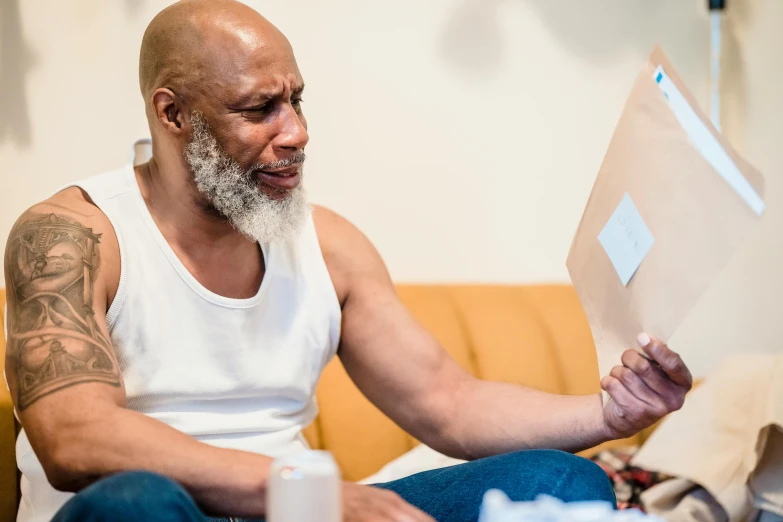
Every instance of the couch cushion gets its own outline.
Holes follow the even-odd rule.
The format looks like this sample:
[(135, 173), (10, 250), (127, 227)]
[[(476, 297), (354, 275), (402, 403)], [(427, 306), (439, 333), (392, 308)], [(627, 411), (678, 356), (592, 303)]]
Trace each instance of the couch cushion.
[(476, 376), (482, 379), (520, 384), (554, 393), (561, 393), (564, 387), (556, 352), (553, 348), (551, 339), (534, 304), (530, 303), (523, 288), (504, 286), (465, 286), (451, 288), (453, 300), (464, 324), (473, 357), (476, 361)]

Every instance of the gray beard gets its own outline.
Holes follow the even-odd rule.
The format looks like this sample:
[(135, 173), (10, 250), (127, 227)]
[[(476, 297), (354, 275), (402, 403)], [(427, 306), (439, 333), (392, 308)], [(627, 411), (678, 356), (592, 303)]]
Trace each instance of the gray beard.
[[(307, 203), (306, 192), (301, 184), (279, 199), (273, 199), (259, 190), (253, 181), (252, 172), (266, 168), (282, 168), (285, 160), (274, 165), (257, 164), (245, 171), (240, 164), (223, 151), (201, 113), (196, 112), (191, 115), (193, 131), (192, 139), (185, 149), (185, 158), (192, 172), (198, 189), (218, 212), (227, 218), (233, 227), (247, 237), (260, 243), (289, 240), (299, 234), (311, 212), (311, 206)], [(299, 162), (305, 158), (301, 152), (296, 154)]]

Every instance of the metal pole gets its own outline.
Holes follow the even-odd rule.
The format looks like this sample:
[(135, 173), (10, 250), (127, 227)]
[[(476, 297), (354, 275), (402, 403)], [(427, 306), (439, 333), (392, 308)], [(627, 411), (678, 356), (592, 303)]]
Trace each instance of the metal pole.
[(720, 132), (721, 128), (720, 119), (720, 67), (721, 45), (721, 30), (722, 12), (725, 8), (726, 0), (708, 0), (708, 5), (710, 12), (711, 29), (710, 52), (710, 114), (711, 120), (716, 129)]

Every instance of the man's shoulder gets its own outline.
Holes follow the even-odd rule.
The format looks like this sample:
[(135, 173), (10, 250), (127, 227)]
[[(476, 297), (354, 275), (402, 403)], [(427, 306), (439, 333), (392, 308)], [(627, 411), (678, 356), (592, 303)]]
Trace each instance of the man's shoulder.
[(56, 218), (78, 224), (83, 227), (96, 229), (98, 233), (114, 236), (114, 232), (109, 220), (103, 212), (94, 204), (85, 191), (77, 187), (69, 187), (40, 202), (33, 205), (22, 213), (14, 226), (16, 228), (21, 224), (44, 217), (52, 215)]
[(336, 289), (342, 301), (342, 296), (349, 292), (352, 286), (357, 283), (357, 279), (377, 279), (384, 282), (388, 281), (389, 277), (384, 263), (379, 253), (369, 239), (350, 221), (336, 212), (321, 206), (314, 205), (313, 218), (322, 253)]
[(334, 247), (347, 238), (357, 234), (361, 234), (358, 228), (343, 216), (332, 210), (320, 205), (313, 205), (313, 220), (315, 224), (317, 233), (322, 249), (326, 247)]
[(313, 218), (321, 249), (327, 261), (346, 262), (358, 255), (359, 259), (375, 251), (369, 239), (350, 221), (336, 212), (325, 207), (314, 205)]
[(20, 234), (32, 234), (38, 238), (51, 237), (50, 232), (83, 232), (85, 236), (93, 237), (100, 246), (98, 250), (101, 260), (101, 273), (111, 289), (119, 279), (119, 246), (113, 226), (104, 213), (97, 207), (83, 190), (77, 187), (70, 187), (30, 207), (20, 215), (9, 233), (6, 256)]

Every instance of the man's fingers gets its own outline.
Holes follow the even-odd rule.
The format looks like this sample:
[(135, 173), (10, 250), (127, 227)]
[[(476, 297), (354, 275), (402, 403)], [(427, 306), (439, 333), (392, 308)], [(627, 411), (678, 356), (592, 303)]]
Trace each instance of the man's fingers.
[(689, 370), (678, 354), (670, 349), (666, 344), (656, 338), (651, 338), (645, 334), (640, 334), (638, 341), (644, 352), (650, 356), (661, 368), (673, 382), (690, 390), (693, 381), (692, 376)]
[(629, 350), (622, 354), (623, 366), (616, 366), (601, 381), (601, 388), (606, 391), (612, 400), (604, 410), (604, 418), (615, 435), (621, 436), (634, 433), (660, 419), (670, 412), (679, 409), (683, 404), (686, 391), (691, 387), (692, 381), (691, 374), (679, 356), (660, 341), (643, 334), (638, 337), (638, 343), (653, 360), (649, 360), (637, 351)]
[(385, 490), (390, 493), (390, 511), (387, 515), (395, 522), (437, 522), (425, 513), (407, 502), (398, 494), (390, 490)]
[(345, 522), (436, 522), (430, 516), (408, 503), (398, 494), (391, 490), (372, 485), (366, 486), (345, 482), (343, 486), (343, 498), (344, 518)]
[(614, 411), (617, 416), (629, 426), (633, 427), (632, 431), (626, 433), (626, 436), (630, 434), (635, 433), (644, 427), (648, 426), (658, 419), (653, 413), (650, 406), (633, 395), (619, 379), (611, 375), (608, 375), (601, 380), (601, 386), (609, 395), (616, 404)]
[(601, 388), (606, 391), (613, 400), (620, 406), (624, 408), (632, 408), (637, 401), (637, 400), (625, 387), (619, 379), (611, 375), (608, 375), (601, 380)]
[(661, 368), (655, 363), (645, 357), (635, 350), (628, 350), (622, 354), (621, 360), (624, 366), (636, 375), (663, 400), (664, 404), (671, 410), (678, 409), (681, 405), (680, 400), (684, 393), (682, 387), (673, 382)]
[(399, 502), (397, 506), (399, 510), (409, 517), (412, 522), (436, 522), (432, 517), (410, 504), (400, 497), (399, 497)]
[(418, 522), (437, 522), (427, 514), (411, 505), (406, 503), (406, 514), (410, 515), (413, 521)]
[(616, 366), (610, 371), (610, 375), (620, 381), (630, 393), (638, 399), (646, 404), (649, 412), (658, 417), (664, 416), (668, 411), (667, 407), (662, 397), (647, 385), (642, 379), (629, 368), (622, 366)]

